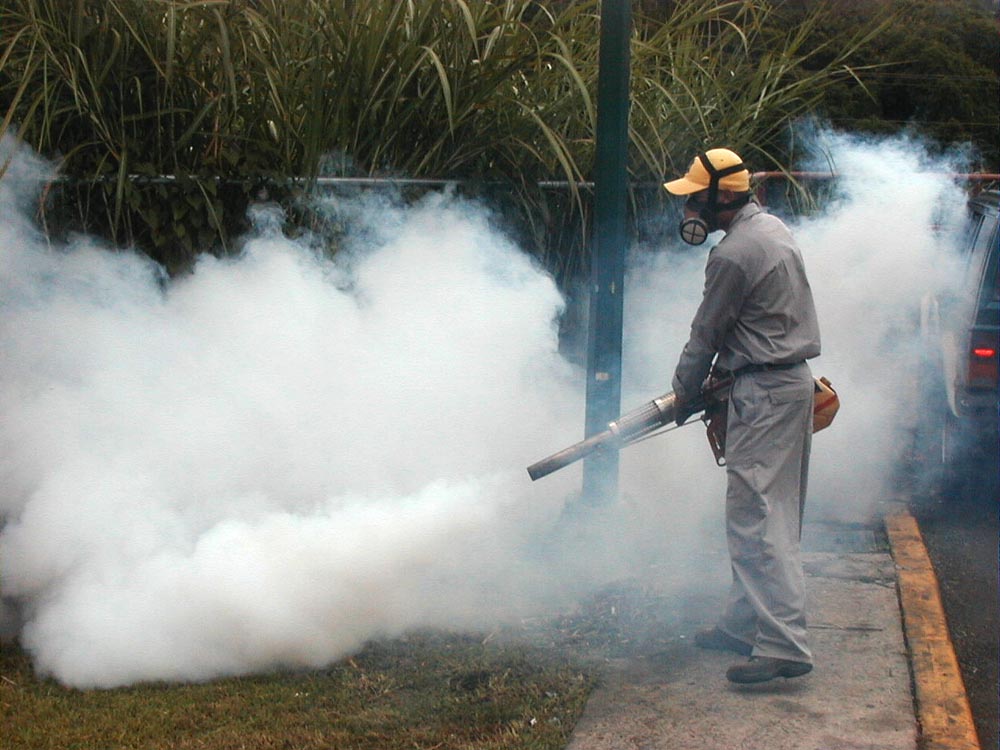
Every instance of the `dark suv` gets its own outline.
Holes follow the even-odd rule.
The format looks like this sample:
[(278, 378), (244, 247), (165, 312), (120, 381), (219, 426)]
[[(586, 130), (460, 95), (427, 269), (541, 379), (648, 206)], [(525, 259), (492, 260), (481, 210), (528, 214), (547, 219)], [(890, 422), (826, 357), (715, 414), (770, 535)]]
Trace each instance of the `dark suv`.
[(925, 297), (921, 306), (921, 323), (926, 361), (921, 379), (923, 403), (918, 431), (918, 455), (926, 469), (927, 489), (945, 499), (972, 487), (996, 494), (998, 466), (998, 347), (1000, 343), (1000, 289), (998, 283), (1000, 192), (987, 190), (968, 202), (969, 220), (960, 252), (964, 272), (961, 285), (942, 294)]

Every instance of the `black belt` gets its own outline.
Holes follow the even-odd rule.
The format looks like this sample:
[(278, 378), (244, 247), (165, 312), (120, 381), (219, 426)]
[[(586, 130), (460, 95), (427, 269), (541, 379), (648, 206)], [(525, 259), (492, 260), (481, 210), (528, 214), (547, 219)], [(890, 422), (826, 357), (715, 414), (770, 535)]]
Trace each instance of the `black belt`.
[(784, 370), (799, 366), (805, 362), (804, 360), (786, 363), (752, 363), (739, 368), (730, 373), (735, 378), (745, 374), (759, 372), (777, 370)]

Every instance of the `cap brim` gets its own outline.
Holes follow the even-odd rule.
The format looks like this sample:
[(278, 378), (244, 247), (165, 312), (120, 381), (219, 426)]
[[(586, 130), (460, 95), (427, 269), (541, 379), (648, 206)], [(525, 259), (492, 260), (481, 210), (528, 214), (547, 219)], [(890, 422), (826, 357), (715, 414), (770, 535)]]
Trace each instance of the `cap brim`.
[(672, 181), (664, 183), (663, 186), (669, 193), (676, 195), (688, 195), (708, 189), (708, 186), (691, 181), (683, 177)]

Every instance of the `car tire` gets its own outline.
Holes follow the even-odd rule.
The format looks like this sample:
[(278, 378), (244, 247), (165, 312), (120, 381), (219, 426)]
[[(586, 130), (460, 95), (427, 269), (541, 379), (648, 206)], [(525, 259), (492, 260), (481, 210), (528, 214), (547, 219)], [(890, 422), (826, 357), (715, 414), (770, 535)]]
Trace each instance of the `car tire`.
[(935, 443), (938, 459), (937, 469), (939, 476), (939, 492), (947, 498), (964, 497), (968, 482), (964, 481), (969, 475), (968, 466), (969, 456), (964, 446), (962, 429), (957, 419), (947, 407), (941, 416), (938, 428), (938, 438)]

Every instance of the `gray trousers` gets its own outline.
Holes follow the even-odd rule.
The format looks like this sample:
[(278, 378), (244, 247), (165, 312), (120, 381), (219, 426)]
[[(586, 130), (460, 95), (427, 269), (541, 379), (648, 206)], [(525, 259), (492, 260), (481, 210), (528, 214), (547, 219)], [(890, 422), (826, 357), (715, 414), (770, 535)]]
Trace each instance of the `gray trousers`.
[(793, 368), (744, 374), (735, 381), (729, 403), (726, 449), (727, 483), (726, 525), (733, 580), (727, 606), (719, 627), (730, 635), (753, 646), (753, 655), (808, 662), (813, 659), (807, 643), (804, 577), (800, 550), (801, 520), (805, 501), (812, 432), (813, 380), (809, 367), (804, 363)]

